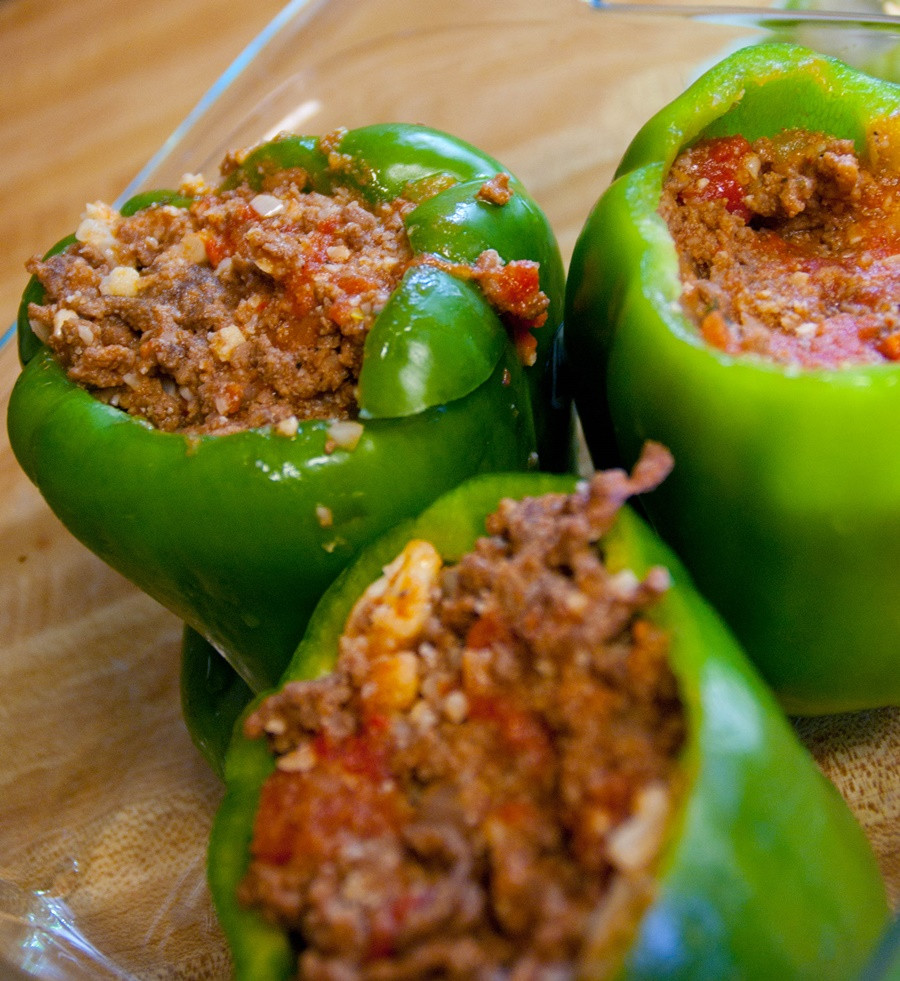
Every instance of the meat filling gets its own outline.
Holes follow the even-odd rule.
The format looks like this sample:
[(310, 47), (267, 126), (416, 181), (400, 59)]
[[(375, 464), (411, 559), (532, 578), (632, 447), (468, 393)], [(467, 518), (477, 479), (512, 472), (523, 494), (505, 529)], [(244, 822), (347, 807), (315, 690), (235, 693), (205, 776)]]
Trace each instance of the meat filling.
[(752, 143), (739, 136), (703, 140), (682, 153), (671, 168), (664, 187), (660, 210), (676, 242), (684, 287), (682, 303), (708, 343), (730, 354), (754, 353), (779, 363), (815, 368), (839, 368), (844, 365), (881, 363), (900, 359), (900, 187), (895, 157), (875, 134), (870, 141), (868, 165), (860, 160), (851, 141), (799, 130), (787, 130), (772, 138), (761, 138)]
[(431, 544), (414, 540), (359, 600), (346, 625), (335, 672), (318, 680), (292, 682), (266, 700), (245, 725), (249, 737), (268, 737), (278, 765), (263, 790), (255, 826), (251, 865), (239, 895), (297, 937), (301, 978), (564, 978), (611, 969), (652, 892), (652, 874), (679, 789), (677, 758), (684, 739), (684, 717), (668, 659), (668, 638), (649, 612), (669, 585), (666, 570), (654, 567), (641, 581), (628, 570), (608, 569), (598, 543), (625, 497), (655, 485), (671, 464), (665, 450), (653, 446), (631, 479), (619, 470), (598, 474), (571, 494), (502, 502), (470, 554), (446, 567)]
[(302, 191), (289, 179), (260, 194), (245, 186), (221, 194), (201, 194), (190, 207), (152, 206), (128, 218), (100, 205), (90, 207), (78, 230), (78, 243), (59, 255), (30, 265), (53, 301), (30, 309), (31, 326), (49, 345), (74, 381), (92, 389), (99, 398), (143, 418), (160, 430), (221, 433), (297, 418), (351, 418), (356, 414), (355, 392), (366, 332), (412, 259), (402, 220), (410, 205), (402, 199), (372, 210), (339, 187), (332, 196)]
[[(45, 302), (29, 306), (30, 326), (64, 366), (69, 377), (107, 403), (141, 417), (160, 430), (220, 434), (271, 424), (289, 434), (303, 418), (352, 419), (357, 415), (357, 388), (366, 334), (411, 263), (438, 261), (430, 256), (413, 257), (403, 219), (416, 205), (402, 198), (373, 207), (340, 185), (329, 195), (305, 190), (307, 174), (289, 169), (268, 175), (260, 192), (244, 184), (228, 191), (212, 191), (197, 177), (181, 190), (193, 199), (188, 208), (156, 204), (127, 217), (100, 203), (89, 206), (76, 233), (77, 241), (58, 255), (27, 264), (45, 289)], [(548, 300), (539, 287), (536, 263), (521, 260), (504, 264), (494, 252), (486, 252), (473, 267), (456, 267), (478, 283), (508, 325), (525, 357), (534, 347), (528, 329), (542, 324)], [(522, 310), (530, 318), (522, 328)]]

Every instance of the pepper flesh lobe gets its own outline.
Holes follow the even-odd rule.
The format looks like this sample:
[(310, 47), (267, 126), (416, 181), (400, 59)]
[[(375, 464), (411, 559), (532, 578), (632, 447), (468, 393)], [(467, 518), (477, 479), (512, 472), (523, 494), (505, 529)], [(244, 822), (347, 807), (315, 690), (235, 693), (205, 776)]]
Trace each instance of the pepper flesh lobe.
[[(895, 176), (900, 89), (794, 45), (766, 44), (743, 49), (723, 61), (643, 127), (626, 153), (614, 182), (596, 204), (576, 244), (567, 290), (566, 351), (573, 373), (576, 404), (595, 462), (634, 458), (646, 437), (666, 442), (678, 463), (671, 478), (647, 504), (650, 518), (686, 563), (701, 590), (721, 612), (788, 710), (807, 715), (900, 703), (900, 611), (894, 597), (900, 547), (900, 454), (889, 437), (900, 421), (900, 379), (895, 361), (811, 369), (746, 353), (730, 354), (707, 342), (682, 305), (683, 285), (673, 238), (658, 211), (666, 176), (681, 150), (701, 140), (778, 138), (795, 128), (852, 142), (877, 170), (879, 156)], [(884, 218), (873, 208), (875, 226)]]
[[(626, 907), (625, 924), (605, 908), (580, 939), (583, 974), (599, 977), (674, 978), (855, 976), (887, 917), (883, 887), (865, 838), (842, 802), (805, 753), (771, 697), (709, 607), (695, 593), (675, 558), (621, 502), (630, 484), (626, 474), (606, 474), (606, 531), (598, 545), (612, 581), (633, 590), (655, 583), (656, 600), (637, 619), (648, 622), (647, 651), (656, 650), (660, 631), (668, 640), (668, 660), (683, 708), (684, 742), (677, 761), (678, 804), (666, 827), (664, 850), (652, 876), (649, 906)], [(226, 763), (226, 795), (215, 822), (209, 856), (209, 879), (218, 915), (231, 946), (238, 978), (265, 980), (298, 976), (297, 956), (286, 929), (236, 899), (251, 862), (249, 845), (267, 778), (281, 785), (309, 778), (321, 753), (329, 779), (383, 772), (386, 728), (417, 696), (405, 641), (392, 651), (378, 640), (380, 684), (359, 687), (360, 704), (370, 698), (368, 738), (359, 743), (360, 728), (338, 726), (346, 742), (323, 740), (313, 731), (330, 713), (302, 709), (305, 697), (332, 699), (328, 692), (347, 691), (345, 666), (331, 677), (346, 625), (354, 647), (364, 637), (382, 600), (388, 612), (373, 619), (388, 624), (396, 611), (389, 577), (404, 577), (403, 550), (433, 549), (445, 564), (465, 563), (491, 512), (514, 515), (522, 499), (586, 494), (571, 477), (487, 474), (466, 483), (367, 549), (325, 595), (273, 701), (252, 706), (251, 735), (265, 731), (284, 756), (280, 771), (265, 740), (236, 732)], [(477, 714), (517, 740), (522, 766), (542, 757), (551, 728), (512, 724), (509, 710), (497, 707)], [(305, 832), (276, 824), (274, 840), (262, 831), (262, 851), (282, 862), (288, 882), (297, 847), (306, 858), (315, 851)], [(375, 958), (387, 952), (380, 941), (400, 942), (396, 928), (416, 907), (400, 902), (378, 907), (386, 916), (368, 953)], [(503, 643), (508, 627), (502, 619), (467, 628), (466, 657), (476, 660), (485, 643)], [(378, 782), (391, 807), (370, 816), (381, 832), (405, 821), (405, 806), (393, 797), (397, 784)], [(400, 611), (403, 625), (431, 621), (415, 613), (435, 573), (428, 563), (412, 594), (416, 602)], [(497, 518), (487, 546), (508, 554)], [(586, 846), (586, 862), (599, 868), (611, 853)], [(539, 616), (515, 618), (522, 630), (542, 630)], [(568, 717), (571, 725), (590, 724), (592, 712)], [(451, 700), (449, 726), (466, 714)], [(300, 809), (316, 806), (304, 783)], [(401, 967), (410, 948), (404, 942), (394, 952)], [(606, 946), (611, 918), (620, 945)], [(387, 568), (389, 579), (360, 601)], [(659, 567), (669, 570), (671, 586), (657, 580)], [(589, 823), (586, 832), (603, 835), (603, 822)], [(551, 672), (545, 670), (535, 690), (548, 685)], [(544, 771), (540, 766), (532, 783), (540, 785)], [(324, 838), (340, 834), (329, 824)], [(604, 767), (593, 770), (602, 784)]]
[[(229, 659), (250, 687), (258, 691), (277, 680), (320, 593), (362, 544), (474, 472), (569, 464), (569, 418), (565, 405), (551, 405), (551, 361), (561, 316), (563, 277), (558, 247), (542, 212), (515, 178), (506, 176), (510, 197), (503, 204), (477, 196), (482, 186), (507, 173), (495, 160), (461, 141), (425, 127), (387, 124), (333, 134), (326, 140), (286, 135), (230, 160), (219, 193), (256, 202), (265, 213), (265, 198), (288, 171), (303, 182), (303, 191), (326, 196), (346, 193), (372, 211), (403, 198), (403, 224), (413, 258), (364, 337), (354, 419), (276, 417), (272, 425), (220, 434), (163, 432), (95, 398), (70, 379), (29, 325), (28, 312), (46, 301), (39, 282), (28, 284), (20, 311), (19, 344), (24, 367), (12, 394), (7, 425), (19, 462), (58, 516), (82, 542), (193, 627)], [(495, 253), (504, 269), (537, 266), (540, 291), (548, 298), (532, 366), (523, 365), (497, 311), (478, 287), (439, 268), (441, 262), (474, 268), (483, 253)], [(144, 194), (120, 209), (125, 219), (143, 209), (190, 209), (197, 201), (185, 191)], [(231, 260), (227, 221), (211, 249), (220, 269)], [(219, 354), (237, 357), (241, 346), (223, 336)], [(278, 218), (257, 213), (248, 230)]]

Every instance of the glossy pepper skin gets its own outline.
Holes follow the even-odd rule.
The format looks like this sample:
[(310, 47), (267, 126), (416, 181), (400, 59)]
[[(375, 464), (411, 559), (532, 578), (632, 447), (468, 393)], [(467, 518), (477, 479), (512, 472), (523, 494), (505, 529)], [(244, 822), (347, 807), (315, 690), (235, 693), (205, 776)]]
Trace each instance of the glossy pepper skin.
[(193, 743), (219, 778), (224, 778), (224, 761), (236, 722), (254, 696), (253, 691), (225, 658), (191, 627), (185, 626), (183, 630), (180, 669), (180, 689), (182, 716)]
[[(841, 800), (800, 745), (778, 706), (717, 615), (699, 596), (674, 556), (633, 512), (623, 508), (616, 525), (602, 543), (610, 570), (631, 569), (640, 577), (653, 565), (665, 565), (673, 576), (673, 586), (653, 611), (654, 618), (670, 632), (672, 665), (685, 707), (688, 736), (682, 759), (685, 786), (660, 863), (657, 897), (640, 921), (621, 975), (644, 979), (854, 978), (879, 938), (888, 916), (882, 882), (865, 838)], [(338, 640), (354, 602), (411, 538), (430, 540), (449, 562), (468, 552), (501, 498), (572, 491), (575, 479), (544, 474), (494, 474), (473, 478), (365, 550), (324, 595), (283, 679), (311, 678), (328, 671), (336, 657)], [(208, 875), (218, 915), (232, 949), (238, 979), (270, 981), (291, 977), (296, 968), (287, 935), (237, 903), (234, 892), (247, 867), (252, 826), (262, 784), (274, 765), (264, 740), (248, 740), (238, 729), (226, 759), (226, 795), (215, 822), (210, 846)]]
[[(244, 179), (257, 188), (267, 172), (302, 166), (312, 189), (326, 192), (340, 182), (374, 203), (402, 194), (420, 203), (406, 218), (412, 252), (433, 254), (449, 263), (471, 264), (486, 249), (495, 249), (504, 261), (526, 258), (540, 263), (540, 286), (551, 300), (546, 324), (535, 332), (537, 351), (534, 366), (523, 367), (508, 331), (477, 286), (431, 264), (412, 265), (368, 334), (359, 386), (361, 437), (355, 447), (330, 450), (328, 420), (304, 421), (293, 438), (262, 429), (201, 438), (162, 432), (99, 401), (71, 381), (28, 327), (27, 304), (42, 295), (35, 281), (27, 288), (18, 325), (23, 370), (12, 393), (7, 426), (19, 463), (69, 530), (93, 551), (188, 623), (226, 656), (252, 690), (268, 687), (278, 679), (320, 594), (360, 546), (475, 472), (543, 466), (565, 466), (568, 461), (568, 414), (564, 406), (553, 406), (549, 385), (553, 347), (563, 302), (563, 271), (556, 241), (541, 210), (513, 177), (509, 202), (495, 205), (477, 194), (484, 183), (505, 171), (496, 161), (460, 140), (423, 127), (387, 123), (337, 134), (324, 149), (318, 138), (285, 136), (251, 151), (223, 185), (227, 188)], [(171, 191), (141, 195), (124, 206), (125, 214), (160, 200), (181, 207), (191, 202)]]
[(794, 126), (854, 139), (860, 152), (873, 125), (884, 126), (900, 147), (900, 86), (874, 80), (830, 59), (790, 45), (772, 44), (742, 49), (711, 70), (640, 130), (624, 157), (616, 179), (593, 209), (576, 244), (568, 281), (565, 348), (574, 381), (574, 398), (596, 463), (634, 460), (644, 439), (656, 439), (670, 447), (676, 462), (671, 478), (647, 502), (648, 515), (688, 567), (701, 592), (716, 606), (791, 713), (817, 714), (900, 703), (900, 604), (896, 602), (900, 549), (900, 365), (888, 364), (839, 370), (795, 370), (748, 357), (731, 357), (706, 345), (679, 305), (681, 286), (674, 242), (657, 210), (665, 174), (680, 150), (700, 137), (741, 134), (750, 140)]

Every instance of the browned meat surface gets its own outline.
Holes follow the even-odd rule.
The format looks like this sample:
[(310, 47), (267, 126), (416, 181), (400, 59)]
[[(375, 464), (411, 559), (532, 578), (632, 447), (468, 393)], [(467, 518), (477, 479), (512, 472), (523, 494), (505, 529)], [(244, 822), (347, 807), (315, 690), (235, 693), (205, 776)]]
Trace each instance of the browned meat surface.
[[(472, 265), (451, 263), (430, 254), (413, 257), (403, 220), (416, 205), (402, 198), (374, 207), (339, 185), (330, 196), (304, 190), (309, 180), (303, 170), (289, 169), (266, 174), (261, 192), (243, 184), (229, 191), (213, 191), (199, 176), (187, 176), (182, 192), (194, 201), (188, 209), (157, 204), (126, 217), (99, 202), (88, 206), (76, 234), (77, 242), (48, 260), (32, 259), (27, 266), (46, 289), (43, 303), (29, 305), (29, 320), (36, 335), (49, 346), (70, 377), (105, 402), (144, 419), (157, 429), (197, 434), (219, 434), (268, 425), (289, 436), (303, 419), (353, 419), (357, 413), (357, 388), (367, 333), (412, 261), (432, 264), (477, 283), (508, 329), (524, 364), (535, 361), (536, 341), (530, 330), (544, 324), (549, 300), (540, 288), (538, 263), (527, 260), (504, 262), (494, 250), (486, 250)], [(479, 199), (500, 208), (512, 198), (508, 175), (500, 174), (480, 188)], [(227, 157), (222, 174), (234, 171), (237, 157)], [(333, 166), (338, 173), (347, 162), (333, 151)], [(322, 139), (323, 148), (329, 147), (338, 133)], [(433, 194), (447, 185), (436, 179)]]
[(49, 302), (29, 310), (33, 330), (50, 346), (71, 377), (108, 403), (145, 418), (160, 430), (221, 433), (273, 423), (287, 428), (304, 418), (350, 418), (356, 414), (356, 387), (366, 333), (412, 259), (402, 218), (411, 205), (401, 199), (373, 210), (340, 188), (331, 196), (303, 191), (289, 178), (258, 193), (246, 186), (220, 194), (202, 194), (189, 209), (158, 205), (125, 218), (103, 205), (90, 206), (80, 226), (77, 245), (44, 262), (34, 260), (29, 266), (45, 286)]
[(679, 253), (684, 286), (683, 303), (707, 342), (729, 354), (754, 353), (777, 362), (827, 368), (900, 359), (900, 179), (888, 148), (872, 137), (868, 165), (858, 159), (853, 142), (793, 129), (752, 143), (739, 136), (702, 141), (680, 154), (666, 179), (660, 212), (671, 230)]
[(666, 570), (655, 568), (640, 582), (629, 570), (609, 570), (596, 544), (627, 495), (652, 486), (668, 471), (669, 456), (657, 446), (631, 479), (619, 471), (597, 475), (573, 494), (503, 502), (470, 555), (446, 567), (430, 543), (414, 540), (358, 602), (345, 628), (335, 673), (318, 680), (290, 683), (248, 719), (247, 734), (269, 738), (278, 766), (265, 785), (255, 828), (252, 864), (240, 896), (299, 937), (299, 977), (320, 979), (507, 978), (569, 978), (588, 964), (600, 971), (611, 965), (652, 892), (651, 877), (678, 791), (677, 757), (685, 736), (682, 709), (667, 658), (668, 637), (652, 620), (652, 606), (669, 584)]

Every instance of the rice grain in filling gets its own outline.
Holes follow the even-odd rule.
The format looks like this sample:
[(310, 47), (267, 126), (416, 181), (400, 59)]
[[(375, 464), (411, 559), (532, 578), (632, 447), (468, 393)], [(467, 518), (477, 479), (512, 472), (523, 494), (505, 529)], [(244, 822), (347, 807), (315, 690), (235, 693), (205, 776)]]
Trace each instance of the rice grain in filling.
[(684, 286), (682, 303), (708, 343), (730, 354), (754, 353), (776, 362), (815, 368), (836, 368), (850, 364), (871, 364), (900, 360), (900, 183), (895, 153), (886, 134), (871, 133), (865, 162), (857, 155), (853, 142), (801, 130), (787, 130), (751, 143), (739, 135), (701, 141), (680, 154), (666, 178), (660, 209), (676, 243)]
[[(416, 205), (402, 197), (373, 206), (339, 184), (329, 195), (307, 190), (306, 172), (291, 169), (267, 174), (259, 191), (243, 183), (231, 190), (211, 191), (199, 177), (187, 177), (182, 192), (193, 200), (189, 207), (155, 204), (126, 217), (100, 202), (87, 207), (73, 244), (47, 260), (33, 259), (27, 265), (46, 291), (43, 303), (29, 305), (29, 322), (34, 333), (49, 346), (69, 377), (105, 402), (144, 419), (158, 430), (222, 434), (271, 424), (289, 435), (301, 419), (351, 420), (358, 414), (357, 389), (366, 334), (412, 263), (434, 264), (457, 276), (475, 281), (507, 326), (524, 364), (534, 363), (536, 344), (530, 330), (544, 323), (549, 300), (540, 288), (538, 263), (528, 260), (503, 261), (494, 250), (486, 250), (473, 265), (449, 263), (437, 256), (412, 254), (403, 220)], [(481, 198), (501, 208), (512, 196), (505, 174), (485, 184)], [(222, 172), (235, 165), (229, 157)]]
[(302, 190), (304, 178), (288, 171), (284, 180), (269, 184), (261, 194), (245, 185), (230, 191), (199, 196), (189, 208), (155, 205), (126, 218), (100, 204), (90, 207), (80, 226), (77, 245), (45, 261), (33, 260), (29, 267), (45, 287), (50, 302), (29, 308), (31, 326), (66, 367), (69, 377), (93, 391), (100, 399), (144, 418), (159, 430), (222, 433), (298, 418), (352, 418), (356, 413), (356, 388), (366, 333), (412, 259), (402, 219), (412, 205), (402, 199), (371, 208), (339, 186), (331, 196)]
[[(263, 788), (248, 873), (239, 895), (297, 937), (301, 978), (561, 978), (577, 976), (585, 964), (609, 967), (652, 893), (652, 874), (678, 788), (677, 757), (685, 735), (676, 683), (667, 662), (668, 638), (652, 621), (651, 608), (668, 586), (666, 571), (653, 568), (642, 582), (627, 571), (610, 573), (596, 544), (639, 479), (612, 472), (599, 474), (572, 494), (503, 502), (469, 555), (447, 567), (429, 542), (413, 541), (359, 600), (345, 627), (335, 672), (319, 680), (292, 682), (266, 700), (246, 724), (248, 736), (268, 736), (278, 766)], [(662, 450), (646, 459), (642, 478), (656, 482), (669, 463)]]

